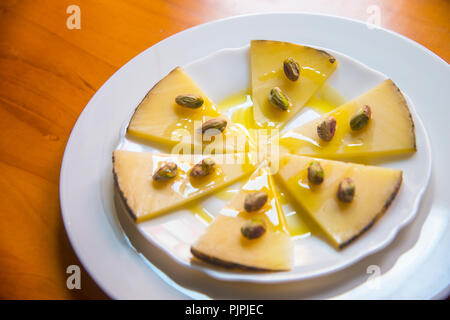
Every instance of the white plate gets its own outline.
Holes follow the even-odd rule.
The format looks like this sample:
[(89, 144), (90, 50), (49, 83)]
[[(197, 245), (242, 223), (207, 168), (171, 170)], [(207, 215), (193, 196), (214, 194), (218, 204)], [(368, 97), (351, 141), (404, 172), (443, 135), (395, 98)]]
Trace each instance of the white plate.
[[(429, 180), (431, 169), (431, 151), (425, 129), (417, 115), (410, 99), (406, 96), (416, 127), (417, 152), (400, 160), (383, 161), (379, 165), (403, 170), (403, 182), (399, 194), (385, 215), (367, 232), (356, 241), (342, 250), (336, 250), (318, 236), (304, 236), (294, 240), (294, 263), (291, 271), (271, 273), (243, 272), (214, 267), (208, 264), (191, 263), (190, 247), (206, 229), (205, 223), (186, 209), (177, 210), (163, 216), (138, 224), (123, 222), (127, 236), (138, 251), (143, 253), (152, 263), (159, 264), (153, 257), (153, 252), (146, 241), (142, 241), (142, 236), (168, 254), (183, 267), (194, 268), (220, 280), (274, 283), (305, 279), (322, 275), (342, 269), (383, 248), (393, 240), (399, 229), (411, 221), (416, 213), (421, 198)], [(185, 66), (186, 71), (214, 102), (220, 101), (237, 92), (245, 91), (250, 85), (249, 45), (241, 48), (221, 50)], [(337, 58), (339, 66), (326, 83), (350, 99), (354, 98), (377, 85), (388, 77), (342, 54), (327, 48), (319, 48), (329, 52)], [(147, 152), (165, 152), (127, 138), (125, 133), (129, 118), (127, 118), (121, 130), (121, 137), (118, 149)], [(213, 195), (202, 201), (201, 206), (214, 216), (224, 207), (226, 202)], [(320, 115), (309, 108), (305, 108), (284, 128), (283, 132)], [(127, 215), (126, 210), (118, 210), (118, 214)], [(132, 114), (136, 106), (132, 105), (128, 108)], [(285, 212), (292, 212), (292, 208), (285, 206)]]
[[(446, 254), (450, 246), (448, 208), (450, 204), (443, 187), (449, 172), (444, 161), (436, 160), (440, 175), (432, 177), (431, 185), (417, 219), (400, 234), (387, 249), (335, 274), (276, 286), (216, 281), (199, 271), (185, 271), (164, 259), (165, 254), (155, 250), (152, 261), (159, 261), (166, 275), (133, 251), (121, 230), (114, 209), (110, 158), (119, 136), (119, 130), (129, 112), (129, 106), (137, 105), (150, 86), (177, 65), (185, 65), (208, 54), (225, 47), (242, 47), (252, 39), (276, 39), (330, 48), (349, 55), (389, 76), (411, 97), (436, 142), (445, 145), (445, 119), (450, 117), (447, 107), (448, 95), (445, 87), (449, 80), (448, 65), (427, 50), (404, 38), (381, 29), (368, 29), (364, 24), (350, 20), (326, 16), (302, 14), (267, 14), (245, 16), (222, 20), (182, 32), (150, 48), (132, 60), (107, 81), (92, 99), (78, 120), (67, 146), (61, 171), (60, 197), (64, 221), (70, 240), (82, 263), (104, 290), (114, 298), (181, 298), (186, 297), (247, 298), (276, 297), (280, 298), (367, 297), (432, 297), (448, 288), (450, 262)], [(379, 265), (381, 280), (388, 279), (390, 283), (379, 290), (369, 290), (365, 284), (367, 263)], [(447, 150), (441, 148), (439, 154), (448, 154)], [(302, 32), (290, 32), (293, 28)], [(187, 47), (191, 50), (178, 50)]]

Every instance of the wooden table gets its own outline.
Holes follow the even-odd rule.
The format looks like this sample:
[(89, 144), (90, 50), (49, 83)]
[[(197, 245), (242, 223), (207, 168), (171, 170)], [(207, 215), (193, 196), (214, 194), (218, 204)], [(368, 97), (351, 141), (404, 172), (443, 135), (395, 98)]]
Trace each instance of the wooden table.
[[(80, 263), (71, 248), (61, 218), (58, 191), (60, 166), (67, 139), (80, 113), (96, 91), (118, 68), (143, 50), (174, 33), (211, 20), (245, 13), (281, 11), (305, 11), (338, 15), (367, 21), (374, 10), (380, 9), (381, 25), (404, 35), (422, 44), (450, 62), (450, 0), (317, 0), (313, 1), (227, 0), (129, 0), (125, 1), (95, 0), (1, 0), (0, 5), (0, 197), (2, 211), (0, 221), (0, 299), (48, 299), (107, 298), (82, 268), (82, 290), (68, 290), (66, 286), (66, 266)], [(66, 25), (68, 5), (77, 4), (81, 11), (81, 29), (68, 29)]]

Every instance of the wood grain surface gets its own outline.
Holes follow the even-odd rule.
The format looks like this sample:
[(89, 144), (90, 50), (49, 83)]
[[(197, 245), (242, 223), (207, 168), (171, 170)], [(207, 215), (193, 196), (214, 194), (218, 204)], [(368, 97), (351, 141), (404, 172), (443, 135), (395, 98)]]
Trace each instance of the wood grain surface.
[[(413, 39), (433, 51), (445, 60), (450, 62), (450, 0), (322, 0), (310, 1), (288, 0), (167, 0), (128, 0), (124, 1), (110, 0), (0, 0), (0, 203), (1, 207), (0, 228), (0, 299), (98, 299), (107, 298), (82, 268), (82, 290), (69, 290), (66, 285), (66, 268), (73, 264), (80, 264), (70, 245), (62, 222), (58, 192), (60, 166), (65, 146), (72, 128), (84, 107), (96, 91), (118, 68), (143, 50), (171, 35), (190, 27), (216, 19), (245, 13), (283, 11), (302, 11), (332, 14), (368, 21), (368, 6), (377, 5), (381, 11), (381, 25)], [(81, 8), (81, 30), (66, 28), (67, 7), (74, 4)]]

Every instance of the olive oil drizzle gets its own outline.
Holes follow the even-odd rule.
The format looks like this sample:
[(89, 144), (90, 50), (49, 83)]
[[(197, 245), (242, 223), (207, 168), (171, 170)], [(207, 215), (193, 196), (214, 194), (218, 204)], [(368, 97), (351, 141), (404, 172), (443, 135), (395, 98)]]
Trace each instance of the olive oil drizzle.
[[(305, 237), (315, 233), (314, 228), (305, 222), (306, 213), (300, 208), (292, 206), (293, 201), (287, 192), (270, 175), (269, 180), (270, 188), (276, 193), (272, 196), (278, 199), (275, 205), (278, 212), (284, 212), (278, 225), (287, 226), (287, 231), (293, 239)], [(256, 129), (261, 128), (254, 122), (253, 115), (253, 105), (249, 88), (230, 95), (217, 105), (217, 110), (231, 119), (233, 123), (241, 125), (248, 129)], [(331, 111), (341, 104), (345, 102), (345, 98), (337, 92), (334, 88), (325, 83), (306, 104), (305, 106), (319, 113), (326, 113)], [(193, 214), (207, 224), (211, 223), (213, 219), (213, 215), (198, 202), (188, 207)], [(239, 189), (230, 187), (216, 191), (213, 195), (222, 200), (229, 201), (238, 193)], [(277, 76), (277, 72), (272, 72), (266, 77), (273, 77)], [(275, 191), (280, 189), (280, 192)]]

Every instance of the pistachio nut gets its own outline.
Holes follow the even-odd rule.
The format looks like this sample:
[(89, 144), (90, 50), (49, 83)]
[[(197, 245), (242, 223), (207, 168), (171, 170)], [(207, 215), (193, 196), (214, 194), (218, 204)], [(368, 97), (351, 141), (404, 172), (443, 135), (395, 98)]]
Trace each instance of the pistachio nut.
[(254, 239), (259, 238), (266, 232), (266, 228), (265, 223), (262, 219), (252, 218), (251, 220), (246, 222), (241, 228), (241, 232), (244, 237), (248, 239)]
[(329, 61), (329, 62), (333, 64), (336, 60), (331, 54), (326, 51), (322, 50), (317, 50), (321, 53), (327, 56)]
[(296, 81), (299, 77), (300, 73), (300, 67), (298, 63), (292, 58), (288, 58), (284, 60), (283, 65), (284, 72), (287, 78), (292, 81)]
[(355, 186), (354, 181), (350, 178), (348, 177), (343, 179), (340, 183), (338, 188), (337, 195), (338, 199), (342, 202), (348, 203), (352, 201), (354, 197), (355, 191)]
[(223, 118), (214, 118), (209, 120), (208, 120), (203, 123), (201, 129), (202, 134), (216, 135), (222, 133), (225, 129), (227, 125), (227, 120)]
[(308, 169), (308, 180), (313, 184), (320, 184), (323, 182), (324, 178), (324, 172), (322, 167), (318, 161), (313, 161), (309, 164)]
[(333, 137), (335, 133), (336, 129), (336, 120), (332, 115), (321, 122), (317, 127), (317, 133), (320, 138), (325, 141), (330, 141)]
[(368, 123), (371, 117), (371, 109), (368, 105), (364, 105), (351, 119), (350, 124), (351, 129), (355, 131), (363, 129)]
[(201, 96), (189, 94), (186, 94), (182, 95), (178, 95), (175, 100), (176, 103), (181, 106), (193, 109), (196, 109), (202, 106), (204, 102), (203, 98)]
[(293, 106), (289, 99), (287, 95), (284, 93), (282, 91), (279, 87), (275, 87), (270, 90), (270, 91), (268, 99), (271, 104), (277, 108), (283, 111), (286, 111)]
[(158, 181), (163, 181), (168, 180), (173, 178), (177, 175), (178, 169), (177, 165), (173, 162), (167, 162), (158, 169), (153, 175), (153, 180)]
[(193, 177), (203, 177), (208, 175), (212, 173), (215, 169), (215, 163), (213, 159), (209, 158), (205, 158), (200, 162), (194, 165), (192, 169), (191, 168), (190, 176)]
[(267, 201), (268, 197), (267, 193), (263, 191), (258, 191), (260, 192), (255, 192), (247, 194), (244, 201), (244, 209), (248, 212), (256, 211), (262, 208)]

